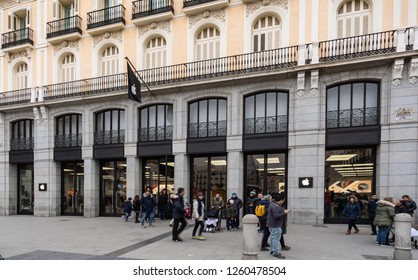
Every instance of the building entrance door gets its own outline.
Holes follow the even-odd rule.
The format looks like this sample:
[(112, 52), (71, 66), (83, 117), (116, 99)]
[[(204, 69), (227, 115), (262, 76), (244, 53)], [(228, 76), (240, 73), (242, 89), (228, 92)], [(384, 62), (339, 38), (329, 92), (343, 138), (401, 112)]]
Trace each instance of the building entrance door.
[(123, 205), (126, 198), (127, 185), (126, 184), (126, 163), (125, 159), (120, 161), (101, 161), (100, 166), (100, 185), (101, 207), (100, 215), (105, 216), (117, 216), (123, 214)]
[(34, 172), (33, 174), (34, 168), (34, 164), (19, 164), (18, 167), (18, 214), (26, 214), (33, 215), (34, 211)]
[(61, 173), (62, 201), (61, 205), (62, 209), (62, 215), (83, 215), (84, 207), (84, 166), (83, 162), (63, 162), (61, 165)]

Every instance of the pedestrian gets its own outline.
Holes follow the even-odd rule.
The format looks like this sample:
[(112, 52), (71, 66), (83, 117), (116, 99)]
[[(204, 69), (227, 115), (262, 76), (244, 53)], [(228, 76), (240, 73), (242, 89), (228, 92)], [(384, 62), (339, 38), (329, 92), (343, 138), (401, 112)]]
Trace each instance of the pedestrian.
[(135, 223), (139, 223), (140, 222), (138, 218), (139, 218), (140, 208), (141, 208), (139, 195), (135, 195), (133, 202), (133, 209), (135, 213)]
[(413, 216), (414, 211), (417, 209), (417, 205), (416, 204), (409, 196), (410, 195), (403, 195), (402, 198), (404, 200), (407, 211), (407, 213), (411, 216)]
[(235, 225), (235, 212), (234, 200), (231, 199), (227, 202), (225, 212), (226, 223), (226, 227), (227, 231), (234, 231), (236, 226)]
[(218, 192), (212, 200), (211, 207), (212, 208), (220, 211), (225, 207), (225, 203), (224, 201)]
[(130, 217), (132, 210), (133, 206), (132, 205), (132, 199), (130, 196), (124, 203), (125, 220), (127, 222), (128, 222), (128, 218)]
[(250, 196), (247, 199), (247, 201), (246, 206), (247, 204), (246, 214), (255, 214), (254, 209), (255, 211), (255, 205), (258, 200), (259, 200), (257, 196), (256, 197), (256, 192), (257, 191), (253, 190), (250, 192)]
[[(202, 235), (202, 234), (204, 227), (204, 212), (205, 207), (204, 202), (204, 197), (202, 192), (198, 191), (196, 194), (196, 198), (193, 202), (193, 209), (192, 216), (195, 221), (195, 225), (192, 234), (192, 239), (201, 240), (205, 240), (205, 239)], [(200, 234), (196, 235), (198, 229), (200, 225), (199, 233)]]
[(168, 198), (167, 194), (166, 189), (162, 189), (164, 190), (161, 190), (160, 194), (158, 197), (158, 207), (159, 217), (161, 220), (165, 220), (167, 214), (168, 202)]
[(284, 210), (282, 206), (285, 200), (283, 195), (275, 192), (272, 196), (272, 200), (270, 203), (268, 213), (267, 222), (267, 226), (269, 227), (271, 242), (270, 253), (273, 257), (281, 259), (285, 259), (285, 256), (281, 255), (279, 247), (279, 241), (282, 233), (282, 229), (284, 216), (291, 211), (286, 209)]
[(377, 203), (378, 201), (379, 200), (377, 195), (376, 194), (372, 194), (371, 198), (367, 205), (368, 216), (371, 227), (372, 232), (371, 235), (377, 235), (376, 225), (375, 227), (374, 222), (374, 221), (376, 214)]
[(348, 229), (346, 233), (346, 235), (350, 235), (351, 233), (351, 229), (354, 227), (356, 235), (359, 231), (359, 230), (356, 225), (356, 220), (360, 218), (361, 216), (361, 209), (356, 197), (352, 195), (348, 197), (348, 203), (345, 205), (344, 209), (343, 214), (348, 220)]
[[(174, 220), (173, 223), (172, 236), (172, 240), (176, 242), (179, 242), (183, 241), (179, 236), (182, 231), (183, 231), (187, 224), (185, 217), (184, 198), (183, 198), (185, 193), (184, 188), (178, 188), (176, 198), (173, 197), (173, 205), (172, 216)], [(181, 223), (180, 228), (179, 227), (179, 223), (180, 225)]]
[(378, 232), (376, 238), (376, 246), (389, 246), (388, 234), (391, 226), (394, 220), (395, 212), (393, 201), (393, 197), (386, 197), (382, 200), (379, 200), (376, 210), (376, 216), (374, 222), (375, 225), (378, 226)]
[(280, 240), (281, 247), (282, 251), (288, 251), (292, 248), (289, 246), (285, 245), (284, 234), (288, 233), (287, 232), (287, 215), (285, 215), (282, 228), (282, 232)]
[(236, 193), (232, 193), (231, 199), (234, 201), (235, 211), (235, 223), (236, 229), (239, 229), (240, 221), (240, 211), (243, 206), (243, 203), (241, 199), (239, 198), (238, 197)]
[(408, 213), (405, 203), (406, 202), (402, 199), (400, 199), (395, 202), (395, 214)]
[(260, 226), (263, 227), (263, 236), (262, 238), (260, 251), (268, 251), (267, 247), (269, 247), (268, 241), (269, 235), (270, 237), (270, 232), (269, 228), (267, 224), (268, 212), (271, 201), (271, 195), (266, 195), (263, 200), (263, 201), (258, 204), (260, 204), (265, 206), (265, 215), (263, 215), (259, 220), (262, 225)]
[(145, 223), (145, 219), (147, 219), (149, 226), (154, 227), (152, 213), (154, 208), (156, 204), (151, 194), (149, 189), (147, 189), (140, 201), (141, 207), (142, 207), (141, 224), (144, 228), (146, 228)]

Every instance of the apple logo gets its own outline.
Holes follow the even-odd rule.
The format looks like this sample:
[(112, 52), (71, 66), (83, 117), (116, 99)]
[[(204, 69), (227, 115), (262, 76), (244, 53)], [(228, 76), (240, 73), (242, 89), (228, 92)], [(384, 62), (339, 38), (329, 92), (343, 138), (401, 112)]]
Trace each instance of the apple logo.
[(306, 179), (302, 180), (302, 185), (305, 186), (309, 186), (310, 183), (308, 178), (304, 178)]

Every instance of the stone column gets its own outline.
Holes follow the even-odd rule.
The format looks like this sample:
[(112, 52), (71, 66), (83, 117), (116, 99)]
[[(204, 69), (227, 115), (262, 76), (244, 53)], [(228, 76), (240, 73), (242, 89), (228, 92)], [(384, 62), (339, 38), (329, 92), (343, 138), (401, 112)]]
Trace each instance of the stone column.
[(95, 160), (92, 156), (93, 151), (91, 146), (87, 148), (83, 148), (84, 170), (84, 217), (95, 217), (99, 216), (100, 198), (100, 183), (99, 179), (100, 175), (100, 166), (99, 162)]
[(140, 168), (140, 161), (137, 157), (133, 156), (128, 156), (126, 157), (127, 169), (127, 197), (132, 197), (132, 200), (133, 199), (135, 195), (140, 195), (138, 196), (142, 197), (142, 180), (141, 182), (142, 175), (142, 171)]
[(411, 245), (411, 227), (412, 217), (408, 214), (403, 213), (395, 215), (395, 220), (394, 224), (395, 230), (395, 244), (393, 256), (393, 260), (412, 260)]
[(181, 187), (185, 189), (185, 195), (184, 197), (188, 198), (189, 196), (190, 177), (190, 173), (188, 161), (188, 156), (185, 154), (175, 154), (175, 170), (174, 187), (174, 191), (176, 194), (177, 190), (177, 189)]
[(258, 230), (258, 225), (259, 219), (253, 214), (248, 214), (244, 216), (242, 221), (243, 227), (243, 248), (242, 255), (243, 253), (242, 260), (258, 260), (258, 242), (259, 238), (257, 228)]

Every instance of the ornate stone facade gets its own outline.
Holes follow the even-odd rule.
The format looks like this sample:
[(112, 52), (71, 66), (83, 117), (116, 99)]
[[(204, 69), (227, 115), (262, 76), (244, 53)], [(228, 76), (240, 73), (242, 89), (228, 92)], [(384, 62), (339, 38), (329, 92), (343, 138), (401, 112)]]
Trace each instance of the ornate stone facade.
[(267, 6), (277, 6), (282, 8), (286, 10), (288, 10), (288, 0), (264, 0), (262, 1), (258, 1), (251, 3), (248, 4), (246, 8), (246, 16), (247, 18), (259, 9), (259, 8)]
[(222, 23), (226, 23), (226, 14), (224, 9), (217, 11), (206, 11), (202, 13), (195, 16), (191, 16), (189, 19), (189, 28), (193, 27), (196, 24), (202, 20), (211, 18), (216, 19), (222, 22)]
[(75, 41), (63, 41), (62, 43), (55, 45), (54, 46), (54, 51), (55, 53), (60, 51), (61, 49), (69, 47), (78, 51), (79, 51), (80, 45), (79, 41), (77, 40)]
[(101, 41), (112, 38), (113, 39), (114, 39), (120, 43), (124, 42), (123, 41), (123, 32), (121, 31), (117, 32), (107, 32), (103, 34), (96, 36), (93, 37), (93, 44), (95, 48)]
[(139, 38), (143, 37), (146, 33), (152, 30), (160, 30), (170, 34), (171, 33), (170, 22), (168, 21), (164, 21), (166, 22), (154, 22), (150, 24), (138, 28), (138, 38)]

